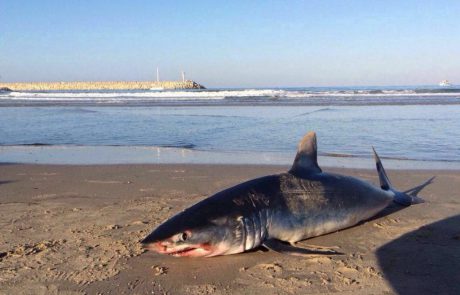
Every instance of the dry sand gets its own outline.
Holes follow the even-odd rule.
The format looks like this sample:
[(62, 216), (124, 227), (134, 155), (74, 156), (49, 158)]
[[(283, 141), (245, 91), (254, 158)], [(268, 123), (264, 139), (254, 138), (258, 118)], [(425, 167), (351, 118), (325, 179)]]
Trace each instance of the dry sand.
[[(250, 166), (152, 165), (72, 166), (0, 164), (0, 294), (265, 294), (307, 294), (330, 293), (359, 294), (460, 294), (460, 171), (390, 171), (390, 177), (398, 188), (404, 189), (418, 184), (433, 175), (437, 175), (436, 181), (421, 194), (428, 202), (399, 210), (395, 207), (386, 210), (376, 218), (352, 228), (300, 243), (337, 248), (346, 255), (339, 256), (313, 256), (309, 258), (292, 257), (261, 250), (235, 255), (212, 258), (176, 258), (143, 251), (138, 241), (164, 220), (184, 208), (217, 191), (250, 178), (283, 171), (288, 167)], [(348, 169), (326, 169), (363, 178), (377, 183), (376, 171)]]

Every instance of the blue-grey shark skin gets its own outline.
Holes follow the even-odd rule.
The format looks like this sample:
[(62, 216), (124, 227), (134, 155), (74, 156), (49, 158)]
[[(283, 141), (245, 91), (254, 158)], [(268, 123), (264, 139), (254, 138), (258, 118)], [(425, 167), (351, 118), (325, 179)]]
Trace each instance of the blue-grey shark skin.
[(323, 172), (317, 163), (316, 136), (314, 132), (310, 132), (300, 142), (298, 152), (290, 172), (256, 178), (224, 190), (192, 206), (163, 223), (142, 241), (146, 248), (161, 253), (175, 256), (206, 257), (239, 253), (256, 248), (262, 245), (279, 252), (297, 255), (310, 254), (312, 251), (283, 244), (279, 242), (292, 243), (352, 226), (375, 215), (394, 201), (407, 205), (411, 203), (412, 197), (393, 189), (376, 153), (375, 155), (380, 178), (383, 189), (357, 178)]

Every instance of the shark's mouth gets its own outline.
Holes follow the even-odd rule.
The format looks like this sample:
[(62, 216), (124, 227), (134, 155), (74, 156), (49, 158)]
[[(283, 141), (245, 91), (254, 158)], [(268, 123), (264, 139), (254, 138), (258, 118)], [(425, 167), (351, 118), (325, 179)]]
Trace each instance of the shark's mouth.
[(143, 246), (148, 250), (154, 251), (161, 254), (177, 257), (202, 257), (207, 256), (213, 252), (212, 249), (208, 243), (203, 244), (189, 245), (184, 245), (176, 247), (166, 246), (159, 243), (152, 243)]
[(188, 248), (177, 250), (178, 251), (166, 252), (162, 253), (165, 254), (172, 256), (193, 256), (188, 254), (191, 254), (193, 251), (198, 250), (203, 250), (200, 248), (190, 247), (186, 247)]

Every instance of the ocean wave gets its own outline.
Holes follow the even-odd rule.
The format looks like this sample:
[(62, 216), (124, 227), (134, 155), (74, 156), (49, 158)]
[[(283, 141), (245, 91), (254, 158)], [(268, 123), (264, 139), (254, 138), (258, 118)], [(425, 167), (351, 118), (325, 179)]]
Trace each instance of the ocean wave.
[(344, 89), (327, 90), (305, 89), (298, 90), (282, 89), (263, 89), (221, 90), (181, 91), (111, 91), (107, 92), (97, 91), (88, 92), (90, 91), (42, 92), (13, 92), (1, 94), (0, 99), (17, 100), (46, 101), (89, 101), (104, 102), (155, 101), (182, 101), (205, 100), (266, 100), (289, 99), (327, 98), (331, 97), (344, 98), (350, 98), (361, 97), (365, 98), (396, 97), (423, 97), (456, 96), (460, 97), (460, 88), (450, 88), (448, 89)]

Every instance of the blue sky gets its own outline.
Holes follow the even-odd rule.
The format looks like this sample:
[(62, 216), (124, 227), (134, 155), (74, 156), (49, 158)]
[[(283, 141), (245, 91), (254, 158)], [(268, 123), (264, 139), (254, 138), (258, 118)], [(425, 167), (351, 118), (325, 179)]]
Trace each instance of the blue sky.
[(0, 0), (0, 81), (140, 80), (154, 79), (157, 65), (160, 69), (161, 78), (170, 80), (179, 79), (180, 71), (184, 70), (189, 78), (211, 87), (345, 86), (350, 85), (406, 85), (435, 84), (444, 78), (460, 85), (460, 1), (392, 1), (315, 0), (309, 1), (127, 1), (46, 1)]

